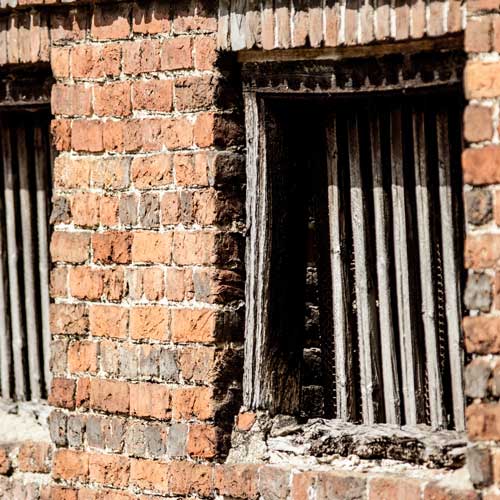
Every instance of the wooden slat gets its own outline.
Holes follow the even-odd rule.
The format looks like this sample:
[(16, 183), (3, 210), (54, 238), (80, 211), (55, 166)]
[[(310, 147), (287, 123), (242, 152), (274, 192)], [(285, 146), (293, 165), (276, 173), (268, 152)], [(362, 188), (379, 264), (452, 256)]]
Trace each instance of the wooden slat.
[(370, 118), (370, 129), (372, 160), (372, 168), (374, 207), (376, 259), (378, 294), (379, 308), (378, 306), (380, 331), (385, 417), (386, 422), (392, 424), (400, 424), (400, 401), (395, 334), (393, 326), (393, 319), (391, 293), (392, 284), (390, 277), (390, 257), (388, 215), (388, 204), (387, 195), (383, 184), (382, 161), (380, 134), (381, 123), (379, 115), (372, 114)]
[(322, 0), (310, 0), (309, 5), (309, 20), (308, 33), (310, 45), (312, 47), (320, 47), (323, 41), (323, 22), (324, 8)]
[(326, 47), (336, 47), (339, 42), (339, 32), (341, 20), (341, 2), (334, 0), (325, 0), (324, 13), (324, 41)]
[(230, 49), (230, 35), (229, 31), (230, 25), (230, 0), (219, 0), (218, 15), (218, 23), (217, 44), (219, 49), (224, 50)]
[(27, 150), (27, 140), (25, 127), (18, 127), (16, 131), (17, 141), (17, 151), (20, 186), (20, 203), (21, 225), (23, 252), (24, 297), (25, 313), (25, 321), (27, 340), (29, 376), (31, 395), (31, 400), (39, 400), (41, 396), (41, 391), (39, 339), (37, 324), (37, 308), (35, 258), (35, 250), (33, 244), (34, 238), (33, 209), (30, 190), (30, 169)]
[(418, 240), (420, 268), (420, 281), (422, 300), (422, 319), (425, 337), (426, 365), (428, 381), (431, 425), (435, 428), (443, 427), (446, 423), (442, 398), (442, 386), (439, 365), (439, 356), (437, 340), (435, 302), (434, 297), (432, 258), (432, 245), (430, 203), (430, 195), (428, 187), (428, 181), (425, 136), (424, 113), (419, 109), (414, 109), (412, 114), (415, 175), (416, 204), (417, 214)]
[(261, 47), (261, 34), (262, 30), (261, 23), (261, 19), (260, 0), (246, 0), (245, 25), (246, 48), (249, 49)]
[(44, 139), (44, 130), (40, 127), (34, 128), (34, 147), (35, 157), (37, 221), (38, 247), (38, 260), (40, 291), (41, 321), (42, 330), (43, 362), (44, 378), (47, 391), (48, 389), (51, 377), (50, 368), (50, 346), (51, 338), (49, 324), (49, 266), (48, 243), (49, 239), (48, 234), (48, 193), (49, 185), (47, 171), (50, 167), (50, 161), (47, 154), (48, 145), (46, 139)]
[(358, 11), (360, 4), (360, 0), (345, 0), (345, 5), (342, 12), (344, 18), (343, 29), (342, 31), (343, 35), (343, 42), (347, 45), (354, 45), (358, 43), (358, 25), (359, 21), (358, 16)]
[(448, 339), (448, 348), (450, 363), (453, 406), (455, 429), (461, 431), (465, 429), (464, 412), (463, 365), (463, 356), (461, 346), (462, 333), (460, 326), (461, 322), (460, 289), (457, 251), (455, 241), (455, 223), (453, 213), (453, 200), (450, 153), (449, 145), (448, 118), (446, 111), (440, 110), (436, 116), (438, 165), (439, 177), (439, 190), (444, 277), (446, 304), (446, 312)]
[(275, 48), (275, 28), (274, 9), (274, 5), (273, 0), (262, 0), (262, 17), (261, 21), (262, 29), (262, 48), (266, 50), (270, 50)]
[(23, 362), (23, 349), (24, 345), (23, 336), (21, 300), (19, 285), (18, 266), (18, 244), (16, 234), (16, 223), (14, 183), (14, 175), (12, 162), (11, 133), (9, 128), (2, 126), (0, 130), (2, 145), (3, 171), (4, 177), (4, 190), (7, 244), (9, 289), (10, 312), (11, 320), (12, 346), (14, 365), (15, 395), (17, 400), (25, 400), (27, 396)]
[(404, 403), (405, 423), (409, 425), (416, 425), (419, 414), (417, 405), (421, 395), (417, 377), (418, 363), (415, 333), (410, 301), (411, 296), (410, 273), (409, 269), (410, 265), (407, 246), (408, 234), (406, 215), (406, 195), (403, 162), (402, 122), (401, 109), (391, 110), (390, 121), (391, 165), (393, 230), (398, 320), (402, 381), (402, 391)]
[(6, 252), (5, 221), (4, 209), (2, 197), (0, 195), (0, 391), (1, 397), (7, 399), (11, 397), (11, 384), (10, 375), (12, 359), (11, 348), (11, 337), (8, 308), (8, 284), (6, 262)]
[(290, 0), (274, 0), (277, 42), (277, 48), (285, 49), (291, 47), (291, 23)]
[(357, 326), (359, 341), (360, 375), (363, 422), (367, 424), (372, 424), (376, 422), (381, 401), (376, 393), (380, 386), (381, 381), (377, 368), (379, 356), (377, 335), (378, 331), (376, 318), (374, 289), (371, 275), (369, 262), (367, 232), (368, 231), (365, 210), (367, 200), (363, 189), (359, 141), (358, 116), (353, 112), (347, 120), (351, 203), (351, 219), (355, 265), (355, 287), (357, 315)]
[(391, 4), (386, 0), (377, 0), (375, 14), (375, 27), (374, 32), (376, 40), (385, 40), (389, 38), (391, 33)]
[(246, 0), (231, 0), (230, 24), (229, 28), (230, 32), (231, 49), (234, 51), (241, 50), (246, 48), (245, 23), (245, 12)]
[(355, 404), (354, 393), (355, 383), (353, 379), (352, 332), (348, 317), (349, 295), (347, 271), (349, 263), (346, 258), (344, 248), (346, 244), (345, 223), (344, 216), (349, 210), (342, 206), (342, 197), (338, 159), (336, 116), (331, 116), (327, 128), (326, 137), (327, 151), (328, 193), (328, 219), (329, 225), (332, 292), (332, 310), (334, 334), (336, 378), (337, 410), (336, 418), (351, 421), (355, 418)]

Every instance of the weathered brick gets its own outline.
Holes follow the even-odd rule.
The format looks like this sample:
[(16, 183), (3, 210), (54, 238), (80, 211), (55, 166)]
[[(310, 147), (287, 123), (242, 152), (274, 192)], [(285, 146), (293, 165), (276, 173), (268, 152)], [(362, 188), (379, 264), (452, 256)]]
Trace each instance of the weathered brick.
[(172, 111), (173, 103), (173, 84), (172, 80), (147, 80), (134, 82), (132, 89), (132, 98), (134, 110), (142, 110), (164, 112), (168, 112)]
[[(193, 457), (198, 457), (207, 459), (212, 458), (217, 454), (217, 450), (219, 437), (219, 430), (212, 425), (198, 424), (190, 424), (189, 429), (186, 450), (189, 455)], [(286, 498), (286, 494), (285, 496), (275, 498)]]
[(92, 98), (91, 89), (82, 84), (66, 85), (60, 84), (56, 84), (52, 87), (51, 104), (53, 113), (57, 115), (81, 116), (90, 116), (92, 113)]
[(172, 318), (171, 322), (172, 340), (177, 343), (192, 342), (209, 342), (215, 340), (216, 328), (216, 311), (209, 309), (172, 309)]
[(112, 231), (114, 232), (96, 233), (92, 234), (92, 240), (93, 258), (94, 262), (99, 263), (108, 264), (112, 263), (123, 264), (129, 263), (131, 258), (132, 240), (132, 234), (125, 232)]
[(99, 410), (111, 413), (128, 413), (130, 400), (129, 395), (129, 386), (126, 382), (114, 381), (110, 380), (92, 379), (90, 383), (90, 406), (92, 409)]
[(132, 459), (130, 465), (130, 483), (135, 486), (142, 489), (150, 490), (167, 493), (169, 492), (168, 484), (170, 473), (169, 464), (150, 460)]
[(65, 78), (69, 77), (70, 73), (70, 47), (52, 47), (50, 61), (52, 73), (55, 78)]
[(172, 418), (175, 420), (188, 420), (195, 418), (202, 420), (206, 420), (212, 418), (214, 414), (214, 398), (213, 389), (206, 387), (180, 387), (172, 390)]
[(129, 293), (132, 299), (137, 300), (141, 300), (144, 296), (147, 300), (154, 301), (160, 300), (164, 295), (165, 290), (164, 279), (164, 272), (161, 267), (149, 266), (145, 268), (130, 269), (128, 275), (128, 279)]
[(175, 97), (176, 109), (181, 112), (190, 111), (195, 111), (209, 108), (215, 104), (217, 85), (217, 80), (211, 75), (205, 75), (200, 77), (183, 77), (175, 79)]
[(50, 350), (50, 371), (53, 376), (62, 376), (66, 373), (67, 363), (67, 353), (68, 339), (64, 338), (52, 339)]
[(71, 215), (75, 225), (87, 228), (93, 228), (99, 225), (99, 214), (100, 196), (94, 193), (77, 193), (71, 197)]
[(203, 497), (207, 497), (211, 494), (213, 487), (213, 470), (211, 465), (191, 463), (184, 461), (171, 461), (169, 464), (169, 488), (171, 493), (175, 495), (198, 495)]
[(71, 373), (85, 372), (96, 373), (97, 367), (98, 346), (95, 342), (87, 341), (74, 341), (69, 343), (68, 354), (68, 368)]
[(89, 327), (87, 306), (80, 304), (51, 304), (50, 309), (50, 329), (52, 334), (82, 334), (87, 332)]
[(477, 142), (491, 140), (493, 135), (492, 108), (484, 106), (470, 105), (466, 107), (464, 114), (464, 136), (467, 141), (472, 142)]
[(141, 376), (151, 378), (158, 377), (159, 373), (159, 368), (160, 348), (156, 346), (146, 345), (139, 346), (139, 372)]
[(174, 423), (170, 425), (169, 430), (167, 444), (167, 452), (169, 457), (174, 458), (186, 457), (187, 453), (187, 449), (188, 425), (179, 423)]
[(74, 78), (102, 78), (108, 76), (118, 76), (120, 73), (120, 67), (122, 52), (120, 44), (91, 45), (80, 44), (74, 46), (71, 51), (71, 73)]
[(53, 198), (52, 204), (52, 208), (50, 218), (50, 224), (54, 225), (61, 224), (71, 224), (71, 207), (69, 198), (65, 196), (57, 196)]
[(92, 18), (91, 35), (94, 38), (100, 40), (107, 40), (127, 38), (130, 34), (131, 28), (129, 20), (131, 6), (127, 3), (112, 5), (101, 5), (97, 4), (94, 9), (94, 13)]
[(149, 72), (158, 71), (160, 68), (160, 56), (161, 46), (159, 40), (137, 40), (125, 43), (123, 47), (124, 58), (123, 59), (123, 69), (124, 73), (134, 75)]
[(369, 487), (369, 499), (372, 500), (396, 499), (401, 500), (411, 500), (420, 498), (422, 487), (422, 483), (415, 479), (410, 479), (398, 476), (376, 477), (370, 480)]
[(118, 347), (119, 367), (119, 374), (123, 377), (129, 379), (136, 379), (138, 375), (139, 371), (138, 346), (134, 345), (120, 343)]
[[(130, 166), (131, 160), (127, 157), (108, 157), (106, 158), (101, 158), (91, 164), (91, 176), (92, 186), (96, 188), (108, 190), (119, 190), (126, 189), (130, 183)], [(106, 128), (110, 125), (107, 122)]]
[(484, 189), (475, 189), (465, 193), (466, 210), (468, 222), (469, 222), (475, 225), (482, 225), (491, 221), (493, 213), (493, 204), (491, 192)]
[(495, 354), (500, 353), (500, 317), (471, 317), (469, 316), (464, 318), (463, 323), (466, 350), (470, 353), (489, 354)]
[(55, 189), (87, 189), (90, 185), (90, 175), (91, 167), (95, 162), (95, 158), (89, 157), (74, 157), (66, 155), (59, 155), (54, 162), (54, 178), (53, 180)]
[(170, 39), (164, 40), (161, 49), (161, 70), (169, 70), (188, 69), (193, 67), (192, 46), (192, 39), (189, 37), (181, 37), (183, 36)]
[(171, 155), (161, 154), (143, 157), (135, 157), (132, 162), (131, 173), (132, 179), (136, 188), (141, 189), (155, 188), (169, 185), (173, 182), (172, 169), (172, 159)]
[(68, 415), (67, 424), (67, 438), (68, 446), (72, 448), (83, 448), (86, 426), (86, 415), (73, 415)]
[(119, 196), (107, 195), (103, 195), (100, 200), (100, 221), (102, 225), (108, 228), (116, 227), (119, 223), (119, 210), (120, 200)]
[(169, 330), (170, 312), (166, 307), (160, 306), (148, 306), (146, 307), (135, 307), (131, 309), (130, 320), (130, 333), (132, 339), (148, 339), (166, 341), (169, 337)]
[(290, 482), (291, 470), (285, 467), (269, 466), (259, 468), (259, 490), (261, 495), (271, 500), (280, 500), (278, 499), (288, 498), (290, 490)]
[(469, 438), (474, 441), (489, 440), (496, 440), (500, 439), (500, 404), (495, 402), (496, 403), (479, 403), (468, 406), (466, 410), (467, 428)]
[[(88, 24), (88, 15), (86, 9), (76, 8), (74, 9), (66, 9), (63, 11), (56, 11), (51, 13), (50, 18), (50, 35), (51, 43), (54, 44), (80, 41), (85, 39), (86, 31)], [(53, 56), (53, 49), (51, 49), (51, 60)]]
[(50, 435), (52, 443), (57, 446), (66, 446), (67, 444), (66, 434), (67, 426), (67, 415), (61, 411), (57, 410), (53, 410), (50, 414), (48, 418), (48, 422)]
[(167, 348), (162, 348), (160, 352), (159, 365), (159, 375), (162, 380), (169, 382), (179, 382), (179, 369), (175, 352)]
[(94, 87), (94, 105), (95, 113), (100, 116), (113, 116), (122, 117), (130, 115), (132, 106), (131, 103), (131, 86), (129, 82), (113, 82), (100, 85)]
[(48, 400), (51, 405), (63, 408), (72, 409), (75, 407), (75, 391), (76, 385), (75, 380), (63, 378), (53, 378), (52, 381)]
[(51, 443), (41, 442), (25, 441), (20, 448), (18, 456), (18, 469), (24, 472), (41, 473), (46, 473), (50, 472), (51, 448)]
[(197, 70), (209, 70), (214, 68), (217, 58), (217, 43), (215, 38), (211, 36), (197, 36), (194, 40), (194, 65)]
[(472, 483), (477, 487), (487, 486), (491, 483), (493, 475), (492, 466), (492, 462), (489, 449), (487, 449), (476, 446), (468, 446), (466, 455), (467, 465)]
[(216, 259), (215, 252), (215, 240), (216, 236), (213, 231), (175, 231), (173, 235), (173, 260), (175, 264), (182, 265), (205, 265), (214, 263)]
[(468, 235), (465, 244), (465, 268), (479, 270), (497, 267), (500, 257), (500, 235), (492, 234), (483, 234), (479, 235)]
[(145, 193), (141, 195), (139, 210), (139, 217), (140, 223), (142, 227), (147, 229), (158, 228), (160, 224), (160, 208), (159, 197), (157, 193)]
[(50, 251), (52, 262), (66, 262), (76, 264), (85, 262), (89, 259), (90, 241), (90, 237), (88, 233), (74, 232), (61, 232), (57, 231), (52, 234), (50, 246)]
[(475, 99), (496, 97), (500, 96), (500, 62), (468, 61), (464, 71), (464, 86), (467, 99)]
[(166, 33), (170, 33), (170, 17), (169, 6), (160, 1), (153, 1), (146, 4), (134, 4), (133, 11), (133, 29), (134, 33), (149, 34)]
[(103, 152), (104, 148), (103, 143), (103, 124), (96, 120), (74, 120), (72, 124), (71, 143), (72, 148), (77, 151), (90, 152), (96, 153), (97, 152)]
[(171, 259), (172, 249), (172, 233), (142, 232), (136, 232), (133, 237), (132, 252), (132, 262), (153, 263), (169, 263)]
[(79, 480), (84, 481), (88, 478), (89, 470), (89, 458), (87, 454), (83, 452), (71, 450), (65, 450), (61, 449), (56, 451), (54, 455), (54, 461), (52, 470), (52, 474), (55, 479), (72, 480)]
[(71, 149), (71, 137), (72, 133), (71, 124), (71, 120), (65, 119), (56, 119), (51, 121), (51, 132), (52, 144), (57, 151), (67, 151)]
[(90, 399), (90, 382), (91, 382), (89, 378), (85, 377), (86, 378), (78, 378), (77, 383), (75, 394), (75, 404), (77, 408), (85, 409), (89, 409)]
[(487, 52), (491, 50), (492, 34), (492, 26), (491, 17), (487, 16), (483, 16), (475, 18), (469, 18), (465, 32), (465, 50), (468, 52)]
[(100, 337), (107, 337), (125, 339), (128, 335), (128, 331), (129, 313), (127, 308), (119, 306), (103, 305), (96, 305), (91, 305), (89, 312), (90, 330), (93, 336)]
[(464, 293), (464, 303), (468, 310), (479, 310), (483, 312), (487, 312), (491, 309), (492, 295), (492, 278), (485, 273), (478, 273), (474, 272), (468, 274), (466, 286)]
[(116, 487), (124, 487), (128, 486), (130, 466), (127, 457), (112, 455), (94, 453), (89, 455), (89, 481)]
[(171, 410), (171, 398), (170, 389), (162, 384), (144, 383), (130, 384), (130, 414), (139, 417), (150, 417), (164, 420), (170, 418)]
[(479, 500), (479, 496), (476, 492), (469, 489), (459, 488), (455, 489), (449, 485), (436, 482), (429, 482), (424, 488), (423, 500)]
[(227, 495), (231, 497), (251, 499), (258, 498), (257, 485), (259, 466), (255, 464), (239, 464), (237, 465), (228, 465), (220, 466), (215, 469), (215, 486), (222, 495)]
[(9, 472), (11, 468), (11, 463), (10, 459), (8, 455), (8, 451), (5, 447), (0, 447), (0, 474), (4, 475), (9, 473)]

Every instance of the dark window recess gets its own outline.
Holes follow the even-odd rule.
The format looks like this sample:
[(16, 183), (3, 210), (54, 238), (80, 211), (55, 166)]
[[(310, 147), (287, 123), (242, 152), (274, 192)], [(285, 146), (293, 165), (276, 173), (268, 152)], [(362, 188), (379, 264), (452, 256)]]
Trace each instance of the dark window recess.
[(266, 340), (249, 347), (262, 358), (248, 356), (265, 381), (256, 381), (246, 401), (250, 406), (270, 409), (272, 413), (287, 412), (367, 423), (418, 424), (462, 430), (464, 426), (464, 407), (462, 383), (461, 298), (463, 228), (461, 198), (462, 187), (460, 166), (462, 97), (459, 90), (442, 92), (376, 94), (345, 98), (293, 99), (269, 96), (258, 103), (261, 132), (259, 139), (261, 174), (257, 173), (257, 210), (252, 214), (258, 226), (253, 258), (247, 259), (247, 267), (257, 266), (268, 279), (256, 280), (256, 295), (262, 294), (266, 304), (250, 307), (246, 319), (261, 317)]
[(50, 177), (51, 155), (49, 136), (50, 115), (48, 109), (33, 108), (29, 111), (16, 110), (0, 112), (0, 157), (1, 165), (0, 188), (0, 390), (1, 398), (19, 400), (37, 400), (46, 397), (49, 374), (49, 348), (50, 340), (48, 310), (49, 305), (48, 276), (49, 270), (48, 247), (48, 206), (50, 199)]

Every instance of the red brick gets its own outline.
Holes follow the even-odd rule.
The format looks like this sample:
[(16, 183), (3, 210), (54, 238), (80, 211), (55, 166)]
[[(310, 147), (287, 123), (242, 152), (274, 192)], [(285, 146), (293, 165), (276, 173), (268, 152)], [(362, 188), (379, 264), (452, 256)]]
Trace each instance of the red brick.
[(486, 184), (495, 184), (500, 182), (500, 147), (496, 146), (487, 146), (482, 148), (470, 148), (465, 150), (462, 155), (462, 162), (464, 177), (464, 183), (477, 185)]
[(65, 267), (56, 267), (51, 270), (50, 281), (50, 294), (51, 298), (55, 298), (66, 297), (68, 293), (67, 285), (68, 281), (68, 269)]
[(464, 118), (464, 136), (467, 141), (472, 142), (477, 142), (491, 140), (493, 135), (492, 112), (492, 108), (474, 105), (470, 105), (465, 109)]
[(73, 78), (102, 78), (106, 76), (119, 76), (121, 69), (121, 58), (122, 52), (119, 44), (93, 45), (83, 45), (76, 45), (72, 48), (71, 59), (71, 70)]
[[(50, 37), (52, 45), (62, 42), (72, 42), (84, 40), (88, 26), (86, 11), (79, 8), (67, 9), (63, 11), (57, 11), (50, 14)], [(51, 57), (53, 54), (51, 48)]]
[(197, 70), (209, 70), (214, 68), (217, 57), (217, 43), (215, 37), (203, 36), (197, 36), (194, 40), (194, 65)]
[(500, 62), (468, 61), (465, 68), (464, 75), (464, 86), (467, 99), (475, 99), (496, 97), (500, 96)]
[(145, 267), (147, 268), (130, 269), (128, 275), (129, 279), (128, 283), (130, 296), (133, 300), (140, 300), (144, 297), (150, 301), (156, 301), (162, 299), (165, 291), (164, 282), (164, 273), (162, 268), (156, 267)]
[(119, 205), (120, 201), (119, 196), (107, 195), (101, 197), (99, 210), (100, 212), (100, 221), (103, 226), (108, 227), (116, 227), (119, 223)]
[(500, 261), (500, 235), (494, 234), (481, 234), (479, 235), (470, 235), (466, 238), (464, 254), (465, 256), (465, 267), (469, 269), (473, 269), (477, 270), (497, 267)]
[(92, 234), (93, 261), (97, 263), (109, 264), (113, 263), (124, 264), (129, 263), (131, 258), (132, 236), (130, 233), (122, 231), (123, 232), (113, 231), (115, 232), (98, 233)]
[(87, 332), (89, 325), (87, 307), (83, 304), (50, 304), (50, 329), (52, 334), (83, 334)]
[(69, 282), (70, 294), (74, 297), (83, 300), (99, 300), (103, 294), (103, 274), (102, 270), (85, 266), (71, 267), (69, 273)]
[(243, 413), (240, 413), (237, 417), (237, 428), (241, 431), (247, 431), (251, 429), (256, 420), (256, 414), (253, 412), (247, 412)]
[(92, 18), (91, 35), (94, 38), (100, 40), (107, 40), (127, 38), (130, 34), (131, 28), (129, 20), (130, 14), (130, 4), (125, 3), (119, 4), (103, 5), (97, 4), (94, 8), (94, 14)]
[(496, 403), (480, 403), (471, 405), (466, 409), (467, 427), (468, 435), (471, 440), (479, 441), (486, 440), (500, 440), (500, 404)]
[(95, 227), (99, 225), (99, 214), (100, 196), (94, 193), (77, 193), (71, 197), (71, 213), (74, 224), (78, 226), (90, 228)]
[(41, 473), (50, 473), (51, 443), (41, 442), (25, 441), (22, 445), (19, 451), (18, 460), (18, 467), (22, 472)]
[(392, 476), (394, 477), (376, 477), (371, 480), (369, 484), (369, 500), (383, 500), (387, 499), (402, 500), (412, 500), (420, 497), (423, 483), (415, 479), (409, 479), (402, 477)]
[(88, 378), (79, 378), (77, 381), (77, 385), (75, 395), (75, 404), (77, 408), (85, 409), (89, 409), (90, 398), (91, 380)]
[(94, 87), (94, 103), (95, 113), (100, 116), (116, 116), (121, 117), (131, 115), (131, 86), (129, 82), (117, 82), (115, 83), (106, 83), (106, 84)]
[(74, 409), (75, 405), (75, 391), (76, 385), (75, 380), (62, 378), (53, 378), (52, 381), (48, 401), (50, 405), (70, 409)]
[(90, 239), (89, 234), (85, 233), (67, 232), (54, 232), (51, 239), (50, 247), (50, 251), (52, 262), (67, 262), (75, 264), (83, 263), (88, 260), (90, 247)]
[(173, 101), (173, 84), (172, 80), (147, 80), (134, 82), (132, 89), (132, 97), (134, 110), (143, 110), (163, 112), (168, 112), (172, 111)]
[(216, 328), (216, 311), (212, 309), (172, 309), (171, 329), (172, 333), (172, 341), (177, 343), (192, 342), (210, 342), (215, 340)]
[(63, 449), (55, 451), (52, 474), (55, 479), (72, 480), (77, 480), (84, 481), (88, 478), (89, 470), (89, 461), (88, 456), (86, 453), (78, 451)]
[(125, 43), (123, 47), (124, 58), (123, 59), (123, 73), (135, 75), (143, 73), (159, 71), (160, 67), (160, 54), (161, 46), (159, 40), (137, 40)]
[(105, 411), (111, 413), (121, 413), (125, 414), (129, 413), (129, 404), (130, 400), (129, 395), (129, 385), (125, 382), (108, 380), (92, 379), (90, 383), (90, 407), (95, 410)]
[(150, 417), (164, 420), (170, 418), (171, 410), (171, 397), (169, 388), (162, 384), (140, 383), (140, 384), (130, 384), (130, 415), (140, 417)]
[(107, 300), (111, 302), (118, 302), (123, 298), (127, 291), (126, 286), (125, 273), (123, 267), (116, 267), (112, 269), (106, 269), (103, 274), (103, 285), (104, 295)]
[(169, 323), (170, 317), (169, 310), (162, 306), (147, 306), (145, 307), (135, 307), (131, 309), (130, 320), (130, 333), (132, 339), (148, 339), (164, 341), (169, 339)]
[(472, 18), (468, 19), (467, 26), (465, 32), (465, 50), (468, 52), (487, 52), (491, 50), (492, 32), (492, 24), (490, 16), (484, 16), (477, 18)]
[(173, 24), (173, 29), (174, 33), (188, 33), (193, 31), (209, 33), (217, 31), (217, 10), (214, 4), (207, 4), (201, 1), (197, 0), (195, 1), (187, 2), (182, 9), (177, 10), (174, 15)]
[(5, 447), (0, 447), (0, 474), (4, 475), (9, 473), (12, 464), (8, 455), (8, 451)]
[(198, 424), (191, 424), (189, 428), (186, 451), (190, 456), (208, 459), (212, 458), (217, 454), (218, 438), (219, 430), (212, 425)]
[(455, 489), (447, 485), (442, 485), (433, 482), (426, 485), (424, 491), (423, 500), (479, 500), (479, 497), (477, 493), (473, 491), (460, 488)]
[(51, 104), (53, 114), (68, 115), (72, 116), (77, 115), (90, 116), (92, 113), (91, 89), (81, 84), (68, 85), (56, 84), (52, 87)]
[(213, 389), (206, 387), (181, 387), (172, 390), (172, 418), (176, 420), (189, 420), (195, 418), (201, 420), (207, 420), (214, 417), (214, 398)]
[(130, 481), (132, 485), (145, 490), (151, 490), (165, 493), (169, 492), (168, 483), (170, 476), (169, 464), (163, 463), (157, 461), (132, 459), (130, 465)]
[(166, 268), (166, 296), (168, 300), (176, 301), (179, 302), (185, 300), (190, 300), (194, 294), (192, 276), (192, 271), (190, 270), (173, 268)]
[(120, 306), (102, 305), (92, 305), (89, 310), (90, 328), (92, 335), (99, 337), (103, 337), (118, 338), (123, 339), (128, 337), (128, 309)]
[(485, 316), (469, 317), (463, 318), (463, 325), (465, 337), (465, 345), (466, 349), (469, 353), (490, 354), (495, 354), (500, 353), (500, 317), (491, 317)]
[(174, 37), (176, 38), (164, 40), (161, 49), (161, 70), (169, 70), (188, 69), (193, 67), (192, 48), (192, 39), (189, 37)]
[(131, 169), (131, 176), (136, 188), (143, 189), (153, 188), (170, 185), (173, 181), (172, 170), (172, 159), (171, 155), (163, 154), (157, 154), (157, 155), (142, 157), (135, 157), (132, 162)]
[(94, 152), (101, 152), (104, 150), (103, 141), (103, 133), (102, 129), (103, 125), (101, 122), (94, 120), (74, 120), (72, 126), (72, 133), (71, 140), (72, 148), (77, 151)]
[(175, 264), (182, 265), (205, 265), (214, 263), (216, 259), (214, 254), (215, 248), (215, 233), (207, 231), (175, 231), (173, 238), (173, 260)]
[(179, 117), (174, 119), (165, 119), (162, 123), (162, 134), (164, 142), (168, 149), (173, 150), (188, 148), (193, 145), (193, 124), (188, 119)]
[(92, 373), (97, 373), (97, 365), (98, 347), (97, 343), (89, 341), (74, 341), (70, 343), (68, 350), (68, 368), (71, 373), (85, 372)]
[(211, 75), (204, 75), (202, 76), (190, 76), (177, 78), (175, 82), (175, 97), (176, 109), (181, 112), (195, 111), (209, 108), (216, 104), (216, 100), (217, 80)]
[(56, 158), (54, 162), (54, 186), (58, 189), (84, 189), (90, 187), (90, 177), (91, 167), (94, 161), (94, 158), (74, 157), (63, 155)]
[(52, 47), (51, 50), (50, 62), (51, 64), (52, 73), (55, 78), (68, 78), (70, 74), (70, 47)]
[(170, 263), (172, 252), (172, 233), (142, 232), (138, 232), (134, 234), (132, 248), (132, 262), (157, 263)]
[(172, 461), (169, 465), (169, 490), (171, 494), (178, 495), (199, 495), (203, 497), (209, 497), (213, 489), (213, 470), (211, 465), (199, 464), (182, 461)]
[(181, 220), (181, 207), (180, 194), (178, 191), (172, 192), (165, 192), (162, 197), (160, 205), (161, 215), (161, 223), (164, 225), (173, 225), (178, 224)]
[[(77, 500), (79, 491), (78, 490), (66, 487), (54, 486), (43, 486), (41, 492), (40, 500)], [(95, 500), (93, 499), (88, 499), (81, 495), (80, 494), (81, 498), (78, 500)]]
[(176, 178), (176, 184), (183, 186), (208, 186), (208, 171), (206, 157), (204, 154), (175, 154), (173, 161)]
[(143, 5), (134, 4), (132, 20), (133, 18), (133, 31), (136, 33), (146, 34), (169, 33), (170, 31), (170, 14), (169, 10), (170, 6), (160, 1), (153, 1)]
[(120, 488), (121, 487), (128, 487), (130, 467), (128, 457), (94, 453), (89, 455), (89, 481), (103, 484)]
[(215, 471), (215, 486), (222, 495), (226, 495), (232, 497), (250, 499), (258, 498), (257, 485), (259, 466), (255, 464), (238, 464), (236, 465), (225, 465), (217, 467)]
[(59, 119), (51, 121), (51, 133), (52, 143), (54, 147), (57, 151), (67, 151), (71, 149), (71, 137), (72, 133), (71, 126), (71, 121), (67, 119)]

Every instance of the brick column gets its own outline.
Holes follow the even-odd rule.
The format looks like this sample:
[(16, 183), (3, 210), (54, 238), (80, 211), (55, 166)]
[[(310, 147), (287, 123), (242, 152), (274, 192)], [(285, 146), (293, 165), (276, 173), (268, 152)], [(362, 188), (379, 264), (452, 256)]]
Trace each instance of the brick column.
[[(242, 99), (223, 75), (223, 64), (216, 51), (216, 14), (197, 2), (169, 4), (152, 2), (143, 7), (127, 3), (98, 4), (87, 19), (85, 7), (73, 13), (73, 22), (58, 27), (51, 58), (55, 78), (52, 100), (54, 141), (58, 152), (55, 160), (51, 290), (53, 301), (51, 315), (53, 379), (50, 402), (56, 408), (50, 418), (51, 435), (55, 445), (52, 498), (82, 498), (83, 491), (93, 498), (137, 498), (134, 494), (146, 490), (166, 495), (209, 494), (213, 487), (211, 462), (225, 453), (230, 426), (240, 404), (242, 287), (243, 168), (241, 116), (236, 112)], [(118, 488), (113, 497), (107, 488)]]
[[(467, 458), (471, 479), (477, 488), (487, 488), (500, 485), (500, 449), (494, 443), (500, 439), (500, 366), (495, 355), (500, 354), (500, 276), (499, 272), (500, 256), (500, 193), (497, 186), (500, 180), (499, 110), (500, 94), (500, 2), (488, 0), (473, 0), (468, 2), (468, 12), (465, 44), (469, 57), (464, 76), (466, 97), (469, 101), (464, 117), (464, 136), (469, 145), (463, 155), (463, 164), (467, 225), (467, 233), (465, 249), (465, 264), (468, 274), (464, 302), (470, 313), (464, 320), (465, 347), (470, 358), (466, 371), (466, 383), (465, 392), (469, 399), (467, 410), (467, 428), (471, 443)], [(492, 494), (483, 498), (500, 498)]]

